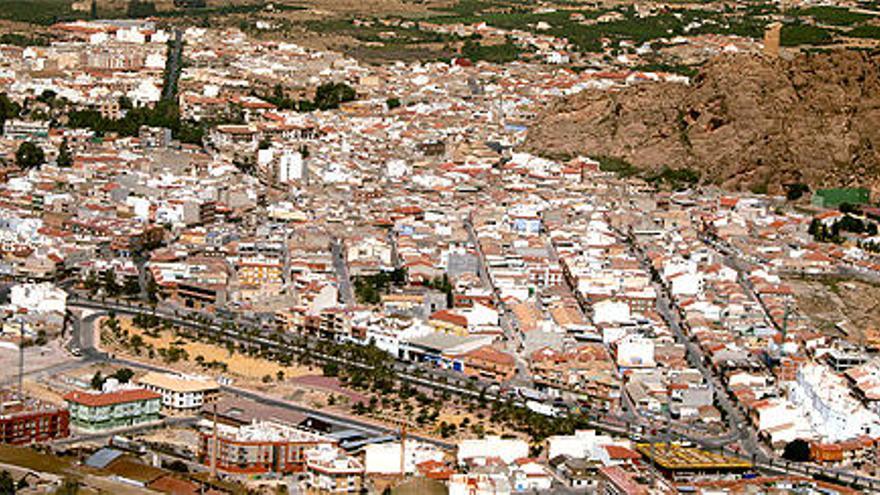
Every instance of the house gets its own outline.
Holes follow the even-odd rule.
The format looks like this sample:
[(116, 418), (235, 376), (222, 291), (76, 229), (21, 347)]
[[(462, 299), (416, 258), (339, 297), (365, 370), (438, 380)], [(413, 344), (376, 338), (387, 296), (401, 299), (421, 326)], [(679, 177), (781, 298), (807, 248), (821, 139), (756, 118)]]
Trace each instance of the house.
[(352, 493), (360, 493), (363, 489), (364, 466), (355, 458), (350, 456), (335, 446), (326, 444), (322, 444), (305, 452), (306, 462), (305, 468), (308, 486), (319, 493), (331, 494)]
[(142, 388), (132, 388), (98, 392), (91, 392), (71, 391), (64, 395), (70, 414), (70, 421), (77, 427), (89, 430), (102, 430), (134, 425), (158, 420), (162, 396), (155, 392)]
[(488, 458), (500, 458), (504, 463), (508, 465), (512, 464), (515, 460), (528, 457), (529, 451), (528, 443), (524, 440), (512, 438), (510, 439), (497, 436), (487, 436), (481, 439), (468, 439), (460, 441), (458, 445), (457, 459), (459, 464), (471, 463), (476, 464), (485, 463)]
[(511, 469), (511, 478), (513, 482), (513, 490), (516, 492), (543, 492), (550, 489), (552, 485), (553, 478), (545, 466), (534, 459), (528, 458), (522, 458), (515, 461)]
[(209, 403), (219, 395), (220, 388), (218, 383), (214, 380), (206, 377), (178, 374), (173, 374), (154, 372), (149, 372), (136, 381), (147, 389), (162, 395), (162, 407), (177, 411), (198, 411), (204, 404)]
[(472, 376), (497, 382), (504, 382), (513, 378), (516, 373), (516, 364), (514, 358), (509, 354), (501, 351), (491, 346), (484, 346), (456, 356), (464, 362), (464, 373), (469, 376)]

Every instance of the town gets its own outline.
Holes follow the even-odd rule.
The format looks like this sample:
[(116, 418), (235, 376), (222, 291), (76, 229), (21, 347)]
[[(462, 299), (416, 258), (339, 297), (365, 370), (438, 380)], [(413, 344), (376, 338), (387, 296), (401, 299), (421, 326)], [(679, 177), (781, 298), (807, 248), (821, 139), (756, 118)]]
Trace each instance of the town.
[[(0, 36), (0, 311), (0, 494), (443, 493), (453, 494), (570, 493), (610, 494), (880, 493), (880, 197), (869, 181), (833, 184), (765, 177), (749, 188), (728, 188), (692, 166), (664, 162), (652, 171), (607, 153), (542, 153), (534, 147), (534, 122), (558, 111), (560, 99), (698, 82), (700, 66), (719, 59), (776, 61), (829, 55), (816, 47), (873, 51), (880, 17), (872, 5), (786, 5), (686, 8), (652, 2), (633, 6), (536, 6), (533, 10), (498, 13), (460, 2), (455, 13), (425, 18), (354, 16), (344, 21), (308, 21), (311, 29), (350, 33), (369, 57), (271, 33), (307, 7), (271, 3), (222, 15), (253, 14), (254, 23), (224, 24), (204, 2), (175, 1), (172, 8), (219, 19), (199, 24), (134, 0), (126, 16), (102, 18), (96, 2), (80, 2), (74, 17), (47, 20), (37, 34)], [(430, 44), (437, 50), (419, 60), (411, 55)], [(678, 115), (684, 127), (700, 121), (700, 115)]]

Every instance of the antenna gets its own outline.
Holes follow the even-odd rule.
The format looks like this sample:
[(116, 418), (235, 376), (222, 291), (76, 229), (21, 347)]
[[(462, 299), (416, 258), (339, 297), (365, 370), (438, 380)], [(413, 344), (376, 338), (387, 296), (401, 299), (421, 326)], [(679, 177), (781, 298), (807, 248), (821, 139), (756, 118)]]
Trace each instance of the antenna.
[(406, 426), (406, 422), (402, 420), (401, 424), (400, 435), (401, 444), (400, 455), (400, 477), (401, 483), (405, 478), (406, 474), (405, 469), (405, 452), (407, 431)]
[(790, 314), (790, 304), (786, 302), (784, 313), (782, 324), (781, 333), (782, 338), (780, 344), (780, 349), (785, 344), (787, 333), (788, 322)]
[(24, 396), (23, 391), (24, 359), (24, 350), (25, 328), (24, 316), (22, 316), (28, 312), (25, 308), (21, 308), (18, 313), (23, 315), (19, 317), (20, 331), (19, 354), (18, 392), (19, 400), (23, 400)]
[(215, 400), (212, 405), (213, 413), (213, 427), (212, 438), (211, 461), (211, 479), (217, 479), (217, 456), (218, 440), (217, 417), (217, 403)]

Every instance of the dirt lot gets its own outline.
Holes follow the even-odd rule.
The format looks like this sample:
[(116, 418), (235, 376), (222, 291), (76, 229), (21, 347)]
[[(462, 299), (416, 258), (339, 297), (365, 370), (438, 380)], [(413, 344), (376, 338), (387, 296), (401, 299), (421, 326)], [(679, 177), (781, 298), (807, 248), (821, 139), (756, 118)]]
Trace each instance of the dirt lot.
[(799, 309), (814, 322), (817, 330), (834, 335), (843, 334), (834, 328), (843, 322), (844, 328), (851, 328), (847, 339), (857, 343), (863, 342), (866, 333), (880, 329), (880, 286), (859, 281), (831, 279), (816, 280), (791, 279), (787, 281), (794, 288)]

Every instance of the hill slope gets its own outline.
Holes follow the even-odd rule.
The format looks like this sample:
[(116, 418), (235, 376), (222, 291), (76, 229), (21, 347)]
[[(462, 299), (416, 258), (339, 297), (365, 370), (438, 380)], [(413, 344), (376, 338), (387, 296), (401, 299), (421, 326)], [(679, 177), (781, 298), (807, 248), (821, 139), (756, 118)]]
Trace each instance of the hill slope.
[(614, 92), (586, 91), (558, 101), (544, 112), (529, 132), (526, 148), (534, 152), (557, 155), (568, 154), (602, 155), (623, 158), (640, 168), (657, 169), (663, 166), (698, 169), (705, 180), (733, 188), (781, 190), (784, 183), (803, 181), (811, 186), (862, 185), (880, 190), (880, 148), (880, 56), (862, 52), (836, 51), (831, 53), (802, 55), (790, 61), (743, 54), (719, 57), (705, 65), (689, 87), (671, 83), (645, 84)]

